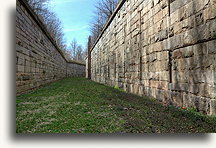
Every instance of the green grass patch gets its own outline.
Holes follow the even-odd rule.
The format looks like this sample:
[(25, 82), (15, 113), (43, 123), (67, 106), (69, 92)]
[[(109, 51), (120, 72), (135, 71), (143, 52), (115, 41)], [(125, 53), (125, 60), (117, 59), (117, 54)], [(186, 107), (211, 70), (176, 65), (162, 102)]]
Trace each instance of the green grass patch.
[(154, 100), (147, 97), (142, 97), (124, 92), (118, 88), (114, 88), (93, 82), (84, 78), (68, 78), (63, 80), (53, 83), (30, 93), (18, 96), (16, 102), (16, 132), (19, 133), (210, 133), (215, 132), (215, 117), (210, 117), (197, 113), (194, 111), (182, 110), (178, 108), (170, 106), (169, 107), (165, 107), (158, 103)]

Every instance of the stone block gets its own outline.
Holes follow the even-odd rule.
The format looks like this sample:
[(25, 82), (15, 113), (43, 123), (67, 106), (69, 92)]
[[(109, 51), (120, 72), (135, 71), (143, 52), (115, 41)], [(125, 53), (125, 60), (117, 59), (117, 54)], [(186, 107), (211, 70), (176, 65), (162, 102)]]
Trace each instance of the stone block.
[(183, 52), (184, 56), (182, 57), (186, 58), (193, 57), (194, 53), (193, 48), (192, 46), (188, 46), (188, 47), (183, 48)]
[(183, 94), (178, 92), (171, 92), (171, 96), (170, 101), (172, 102), (170, 102), (172, 105), (182, 107), (183, 105)]
[(24, 66), (22, 65), (17, 65), (17, 72), (19, 72), (23, 73), (24, 71)]
[(150, 80), (149, 83), (149, 87), (154, 88), (166, 90), (168, 90), (168, 85), (169, 83), (165, 81), (160, 81)]
[(191, 16), (188, 18), (187, 18), (181, 22), (182, 26), (182, 29), (181, 27), (182, 31), (183, 31), (191, 29), (195, 26), (195, 16), (193, 16), (195, 15)]
[(31, 79), (30, 75), (28, 74), (22, 74), (22, 79), (23, 81), (27, 81)]
[(31, 67), (29, 66), (25, 66), (25, 73), (30, 73), (31, 71)]
[(189, 81), (190, 76), (188, 71), (172, 71), (172, 82), (175, 83), (188, 83)]
[(188, 46), (188, 47), (178, 49), (173, 51), (172, 58), (174, 59), (187, 58), (195, 56), (194, 55), (194, 50), (192, 46)]
[(133, 87), (133, 93), (138, 94), (139, 94), (139, 85), (137, 84), (136, 83)]
[(183, 43), (183, 39), (184, 40), (182, 35), (181, 34), (177, 34), (179, 35), (172, 36), (169, 41), (168, 48), (172, 50), (176, 49), (177, 48), (182, 47)]
[(210, 111), (209, 115), (215, 116), (216, 112), (215, 114), (215, 107), (216, 109), (215, 104), (215, 99), (212, 99), (211, 102)]
[(204, 114), (208, 114), (209, 116), (210, 112), (211, 100), (208, 98), (204, 98), (200, 97), (199, 102), (197, 107), (198, 111), (204, 113)]
[(156, 53), (156, 56), (158, 61), (167, 60), (169, 59), (169, 52), (167, 51), (164, 51)]
[(164, 0), (161, 0), (159, 4), (161, 8), (162, 9), (166, 8), (168, 5), (168, 1)]
[(187, 108), (195, 108), (200, 112), (202, 112), (209, 115), (214, 115), (215, 113), (214, 114), (215, 108), (213, 107), (215, 107), (213, 103), (215, 102), (213, 101), (208, 98), (200, 97), (201, 96), (196, 96), (189, 94), (184, 94), (183, 97), (183, 106)]
[(208, 98), (201, 97), (188, 94), (184, 94), (184, 102), (183, 100), (184, 104), (183, 102), (184, 107), (188, 108), (190, 107), (194, 107), (199, 111), (209, 115), (210, 113), (210, 99)]
[(183, 30), (182, 27), (183, 29), (183, 23), (182, 22), (178, 22), (174, 24), (169, 30), (169, 35), (170, 37), (174, 35), (175, 34), (176, 35), (184, 31)]
[(155, 98), (156, 98), (157, 94), (156, 93), (156, 88), (149, 88), (149, 96)]
[(201, 96), (209, 98), (213, 98), (211, 99), (215, 98), (215, 87), (207, 84), (200, 84), (199, 86), (198, 84), (199, 90), (198, 94)]
[(198, 32), (199, 33), (196, 29), (192, 29), (190, 30), (185, 32), (182, 37), (183, 37), (182, 41), (183, 39), (183, 46), (185, 46), (189, 45), (194, 44), (198, 41), (199, 36)]
[[(215, 39), (215, 38), (216, 32), (215, 34), (216, 27), (215, 29), (216, 24), (215, 20), (211, 20), (209, 23), (209, 27), (210, 37), (209, 35), (208, 39)], [(207, 23), (206, 26), (208, 27)]]
[(188, 92), (193, 93), (191, 94), (196, 94), (200, 93), (201, 87), (200, 89), (200, 85), (196, 84), (189, 84), (189, 87)]
[(177, 22), (179, 22), (180, 18), (179, 20), (179, 9), (176, 9), (172, 14), (171, 12), (170, 19), (170, 25), (172, 25)]
[(156, 23), (161, 20), (162, 20), (163, 16), (163, 11), (159, 11), (154, 17), (154, 23)]
[(172, 13), (184, 6), (192, 0), (182, 0), (184, 1), (180, 0), (175, 0), (175, 1), (171, 3), (170, 8), (170, 12)]
[(150, 96), (150, 91), (149, 87), (145, 87), (144, 92), (144, 93), (146, 96)]
[(169, 85), (169, 89), (173, 91), (179, 91), (188, 92), (189, 90), (189, 85), (185, 83), (177, 83), (175, 82)]
[(169, 69), (169, 61), (167, 60), (162, 61), (156, 62), (156, 71), (168, 71)]
[(194, 98), (193, 100), (192, 97), (193, 95), (187, 93), (183, 93), (183, 107), (189, 108), (196, 107), (195, 104)]
[(197, 63), (201, 63), (201, 64), (203, 68), (207, 68), (211, 66), (215, 66), (215, 55), (211, 55), (213, 54), (209, 55), (201, 56), (197, 56), (196, 55), (195, 60), (200, 62)]
[(210, 5), (210, 6), (206, 8), (203, 12), (203, 18), (205, 23), (209, 20), (215, 19), (215, 5)]
[(162, 30), (159, 34), (159, 41), (161, 41), (168, 38), (168, 33), (167, 29)]
[(15, 64), (20, 65), (24, 65), (24, 59), (20, 58), (17, 56), (17, 63)]
[(178, 59), (183, 58), (183, 51), (179, 49), (178, 49), (174, 51), (173, 50), (172, 58), (174, 59)]
[(145, 87), (141, 85), (140, 84), (139, 89), (138, 95), (140, 96), (144, 96), (145, 95), (144, 92)]
[[(215, 54), (216, 53), (216, 49), (215, 44), (216, 46), (216, 41), (214, 39), (213, 41), (209, 41), (208, 44), (208, 52), (207, 53), (210, 54)], [(206, 53), (205, 53), (205, 54), (206, 54)]]
[(169, 71), (163, 71), (159, 72), (159, 80), (161, 81), (165, 81), (169, 82), (170, 80)]
[(195, 56), (199, 56), (208, 54), (208, 53), (207, 49), (208, 51), (207, 44), (208, 43), (200, 43), (202, 44), (197, 44), (192, 46), (193, 50)]

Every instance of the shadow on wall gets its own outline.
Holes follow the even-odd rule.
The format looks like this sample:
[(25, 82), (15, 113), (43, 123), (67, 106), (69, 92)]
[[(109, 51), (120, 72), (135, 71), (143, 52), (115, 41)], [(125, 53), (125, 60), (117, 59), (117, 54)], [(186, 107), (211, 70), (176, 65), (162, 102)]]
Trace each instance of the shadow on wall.
[[(204, 7), (203, 5), (203, 9), (199, 8), (201, 4), (197, 3), (198, 2), (194, 0), (190, 2), (192, 5), (188, 9), (181, 12), (180, 16), (179, 21), (185, 25), (181, 30), (187, 29), (187, 32), (182, 36), (182, 41), (183, 45), (179, 49), (175, 50), (181, 54), (182, 54), (182, 65), (177, 65), (177, 68), (184, 67), (180, 73), (185, 75), (180, 75), (177, 70), (176, 73), (179, 76), (173, 77), (175, 88), (180, 90), (182, 94), (178, 93), (182, 99), (182, 104), (186, 106), (183, 107), (196, 107), (198, 111), (204, 112), (206, 114), (212, 114), (212, 107), (206, 107), (213, 103), (209, 100), (214, 98), (209, 94), (210, 90), (213, 86), (209, 87), (209, 81), (215, 81), (211, 80), (212, 76), (208, 77), (206, 74), (212, 69), (209, 67), (213, 66), (215, 67), (211, 61), (216, 59), (208, 52), (209, 48), (208, 46), (210, 41), (215, 40), (215, 37), (212, 35), (214, 31), (212, 31), (212, 20), (208, 21), (205, 21)], [(204, 5), (210, 7), (210, 1)], [(181, 82), (182, 79), (186, 84), (187, 82), (187, 86)], [(176, 59), (173, 59), (172, 63), (176, 62)], [(183, 97), (183, 93), (185, 93), (185, 97)], [(197, 9), (201, 9), (198, 11)], [(209, 15), (211, 14), (206, 14)]]
[[(212, 36), (212, 29), (211, 31), (212, 26), (211, 21), (207, 22), (207, 20), (205, 23), (204, 15), (204, 11), (202, 11), (197, 13), (196, 13), (194, 22), (191, 21), (191, 26), (194, 25), (194, 34), (193, 38), (195, 38), (196, 42), (199, 43), (206, 43), (204, 44), (199, 44), (199, 45), (196, 50), (198, 50), (196, 52), (200, 54), (198, 56), (194, 54), (194, 59), (191, 63), (195, 66), (195, 70), (197, 68), (201, 71), (197, 71), (193, 72), (194, 71), (189, 72), (189, 77), (192, 84), (197, 84), (199, 88), (196, 88), (199, 90), (198, 95), (202, 95), (200, 96), (206, 95), (201, 93), (202, 91), (206, 92), (210, 88), (206, 87), (201, 87), (209, 85), (209, 83), (207, 79), (208, 76), (205, 76), (204, 80), (203, 77), (209, 69), (209, 66), (211, 66), (212, 56), (208, 51), (209, 49), (208, 44), (209, 46), (209, 41), (214, 40), (215, 40), (215, 35)], [(210, 110), (206, 109), (202, 110), (203, 106), (202, 108), (202, 105), (206, 105), (204, 104), (208, 102), (204, 102), (204, 100), (195, 100), (195, 105), (198, 110), (200, 110), (201, 109), (201, 111), (207, 113), (211, 112)], [(191, 1), (193, 2), (193, 8), (191, 9), (195, 10), (196, 8), (196, 6), (195, 1)], [(208, 1), (205, 5), (210, 7), (210, 1)], [(202, 51), (201, 52), (201, 53), (198, 52)], [(201, 80), (201, 84), (200, 82)]]

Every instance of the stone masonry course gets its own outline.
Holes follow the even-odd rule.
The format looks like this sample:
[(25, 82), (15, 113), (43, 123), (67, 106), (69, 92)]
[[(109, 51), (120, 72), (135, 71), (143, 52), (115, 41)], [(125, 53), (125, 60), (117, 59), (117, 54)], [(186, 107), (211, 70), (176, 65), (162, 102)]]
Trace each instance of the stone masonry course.
[(68, 62), (61, 51), (58, 47), (55, 42), (49, 34), (46, 28), (37, 16), (30, 7), (25, 0), (17, 0), (16, 9), (16, 82), (17, 94), (19, 94), (35, 88), (37, 88), (43, 85), (66, 77), (79, 76), (85, 76), (85, 65), (74, 62)]
[(97, 82), (121, 88), (128, 92), (138, 94), (142, 96), (149, 96), (155, 98), (165, 104), (189, 108), (195, 108), (199, 111), (209, 115), (215, 115), (215, 42), (216, 38), (215, 29), (215, 0), (122, 0), (119, 4), (94, 46), (91, 49), (90, 58), (91, 56), (91, 79)]

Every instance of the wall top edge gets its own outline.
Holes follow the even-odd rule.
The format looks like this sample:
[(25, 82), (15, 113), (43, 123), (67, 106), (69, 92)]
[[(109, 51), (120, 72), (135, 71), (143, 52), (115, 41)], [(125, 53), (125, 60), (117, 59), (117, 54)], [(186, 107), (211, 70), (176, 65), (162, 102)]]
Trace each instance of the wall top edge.
[(85, 64), (74, 61), (71, 61), (67, 60), (63, 53), (58, 46), (54, 40), (51, 36), (47, 29), (47, 27), (45, 25), (38, 16), (33, 10), (26, 0), (16, 0), (18, 1), (22, 4), (31, 16), (33, 19), (41, 29), (51, 42), (63, 58), (67, 63), (71, 63), (81, 65), (85, 65)]
[(67, 61), (67, 63), (72, 64), (74, 64), (86, 66), (86, 64), (74, 61)]
[(103, 29), (101, 33), (94, 44), (90, 50), (90, 53), (92, 51), (102, 36), (107, 28), (108, 28), (111, 23), (120, 9), (121, 9), (123, 5), (126, 1), (127, 0), (120, 0), (112, 15), (110, 17), (107, 22), (103, 28)]

